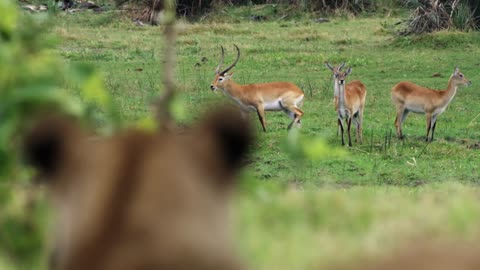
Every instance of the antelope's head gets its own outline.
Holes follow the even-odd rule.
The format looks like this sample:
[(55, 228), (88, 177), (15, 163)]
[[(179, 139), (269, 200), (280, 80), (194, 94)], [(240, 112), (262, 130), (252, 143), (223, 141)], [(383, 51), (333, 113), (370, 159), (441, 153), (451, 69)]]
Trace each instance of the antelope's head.
[(458, 67), (456, 67), (453, 74), (452, 73), (451, 79), (452, 83), (456, 86), (469, 86), (471, 83), (471, 81), (466, 78), (463, 73), (461, 73)]
[(350, 66), (346, 71), (342, 72), (341, 69), (345, 66), (345, 62), (344, 62), (340, 65), (335, 67), (331, 66), (328, 62), (325, 62), (325, 66), (330, 69), (333, 73), (334, 80), (340, 85), (344, 85), (346, 80), (346, 77), (350, 74), (352, 70)]
[(227, 73), (235, 66), (239, 60), (240, 56), (240, 51), (238, 47), (239, 46), (234, 45), (237, 51), (237, 57), (233, 64), (232, 64), (228, 67), (222, 71), (221, 71), (224, 59), (224, 49), (222, 45), (221, 48), (221, 56), (219, 64), (216, 69), (215, 72), (215, 77), (210, 87), (212, 91), (214, 91), (218, 89), (223, 89), (228, 80), (233, 76), (233, 73)]

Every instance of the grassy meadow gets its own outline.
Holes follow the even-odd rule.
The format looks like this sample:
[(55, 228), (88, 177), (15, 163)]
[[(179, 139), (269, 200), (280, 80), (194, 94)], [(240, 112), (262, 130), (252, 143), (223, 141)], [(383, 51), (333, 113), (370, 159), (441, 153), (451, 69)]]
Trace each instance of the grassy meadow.
[[(239, 250), (254, 269), (311, 269), (316, 266), (323, 267), (364, 255), (375, 256), (410, 240), (451, 238), (472, 239), (477, 234), (480, 223), (480, 192), (477, 185), (480, 180), (480, 108), (479, 75), (480, 33), (444, 32), (417, 37), (396, 38), (391, 33), (392, 26), (402, 18), (403, 11), (389, 16), (335, 17), (328, 23), (315, 23), (309, 15), (295, 19), (255, 22), (248, 19), (249, 9), (227, 9), (200, 22), (180, 21), (177, 51), (176, 79), (184, 110), (177, 114), (184, 123), (194, 120), (206, 109), (214, 109), (217, 104), (227, 102), (225, 96), (209, 89), (220, 54), (220, 44), (226, 48), (226, 66), (233, 61), (235, 54), (233, 44), (240, 46), (242, 57), (233, 72), (238, 83), (252, 83), (274, 81), (292, 81), (306, 92), (300, 135), (313, 142), (324, 142), (335, 153), (342, 149), (343, 155), (326, 154), (314, 159), (293, 159), (284, 146), (289, 120), (283, 113), (267, 112), (267, 132), (263, 134), (256, 115), (251, 115), (258, 133), (253, 155), (245, 172), (245, 179), (234, 206), (234, 218)], [(123, 118), (133, 123), (149, 114), (148, 103), (162, 91), (162, 27), (140, 27), (126, 19), (119, 19), (116, 13), (74, 13), (57, 15), (48, 33), (60, 39), (54, 51), (71, 63), (90, 63), (102, 73), (107, 88), (114, 97)], [(445, 89), (449, 78), (456, 65), (473, 82), (470, 87), (460, 88), (447, 110), (438, 118), (435, 142), (425, 143), (425, 119), (423, 115), (410, 114), (404, 124), (405, 141), (396, 139), (394, 125), (395, 111), (390, 99), (390, 89), (398, 82), (408, 80), (434, 89)], [(343, 147), (337, 133), (331, 73), (322, 63), (327, 60), (336, 64), (344, 61), (354, 69), (348, 80), (360, 79), (366, 85), (368, 93), (364, 121), (364, 144), (354, 143), (353, 148)], [(75, 85), (64, 85), (68, 89), (75, 89)], [(432, 73), (441, 73), (440, 77), (432, 77)]]

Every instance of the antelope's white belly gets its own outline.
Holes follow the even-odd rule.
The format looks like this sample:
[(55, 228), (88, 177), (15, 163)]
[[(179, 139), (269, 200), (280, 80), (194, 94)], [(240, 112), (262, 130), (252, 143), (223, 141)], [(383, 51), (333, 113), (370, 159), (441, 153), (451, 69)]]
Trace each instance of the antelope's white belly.
[[(272, 101), (264, 102), (264, 110), (267, 111), (282, 111), (285, 109), (284, 102), (283, 98), (279, 98)], [(299, 108), (300, 107), (301, 107), (303, 101), (304, 95), (302, 95), (293, 101), (295, 107)]]
[(425, 110), (423, 104), (408, 104), (410, 105), (406, 106), (406, 109), (411, 112), (415, 113), (424, 114), (425, 112)]
[(280, 103), (282, 100), (280, 98), (273, 101), (268, 102), (264, 102), (264, 110), (267, 111), (278, 111), (283, 110), (282, 105), (281, 107)]
[(339, 106), (337, 113), (338, 113), (338, 117), (341, 119), (343, 119), (347, 118), (348, 115), (349, 117), (349, 112), (346, 108), (344, 104), (340, 103)]

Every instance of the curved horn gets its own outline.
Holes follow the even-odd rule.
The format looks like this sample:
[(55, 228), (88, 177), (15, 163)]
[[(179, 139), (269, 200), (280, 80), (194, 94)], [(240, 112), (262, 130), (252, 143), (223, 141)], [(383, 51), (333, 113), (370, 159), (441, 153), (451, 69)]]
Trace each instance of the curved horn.
[(235, 47), (237, 51), (237, 57), (233, 64), (231, 65), (219, 74), (223, 75), (231, 69), (236, 65), (239, 60), (240, 56), (240, 50), (237, 45), (234, 44)]
[(332, 64), (330, 64), (326, 61), (324, 62), (326, 67), (333, 71), (334, 68), (330, 65)]
[(218, 74), (219, 74), (219, 71), (223, 64), (224, 58), (224, 49), (222, 45), (221, 47), (221, 56), (219, 64), (215, 70), (215, 73)]
[(345, 61), (338, 67), (338, 71), (339, 71), (345, 66), (346, 62)]

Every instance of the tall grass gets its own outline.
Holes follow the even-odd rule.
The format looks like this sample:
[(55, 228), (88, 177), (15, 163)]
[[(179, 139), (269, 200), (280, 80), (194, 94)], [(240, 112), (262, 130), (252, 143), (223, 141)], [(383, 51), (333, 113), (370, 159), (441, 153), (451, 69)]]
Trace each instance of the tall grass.
[(479, 25), (477, 19), (475, 16), (475, 11), (470, 7), (468, 3), (459, 3), (457, 7), (453, 12), (452, 17), (452, 24), (455, 28), (463, 31), (474, 30), (478, 30), (480, 26), (480, 23)]

